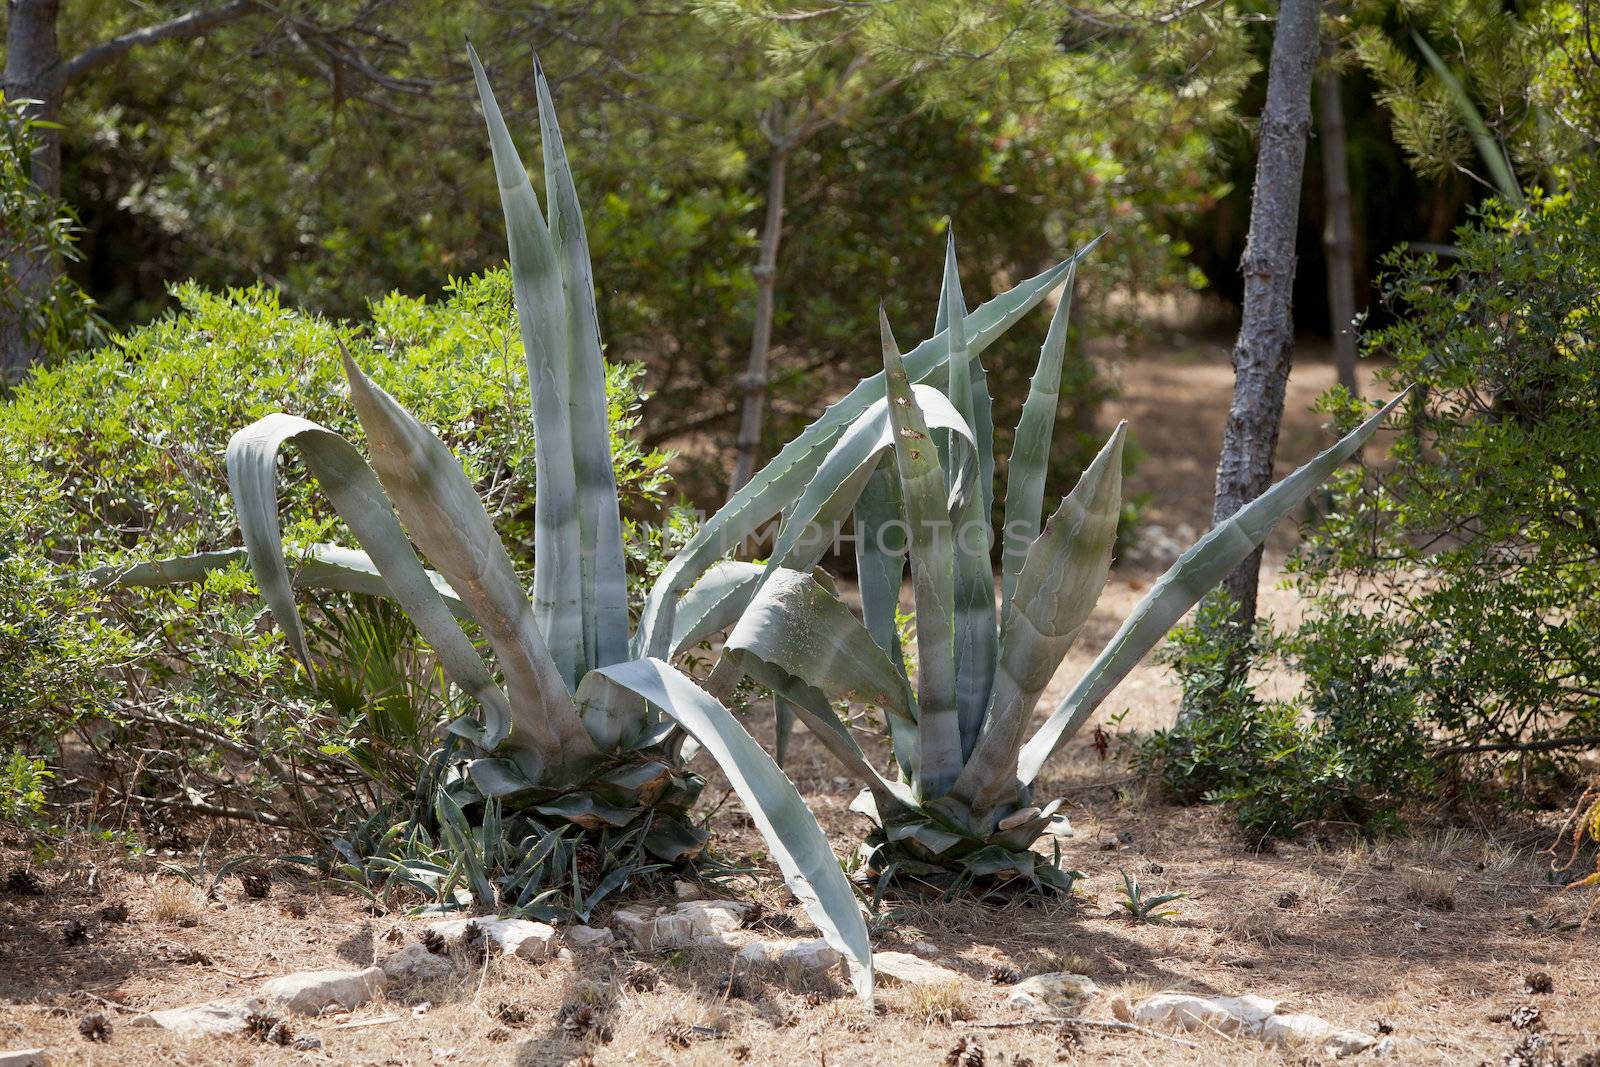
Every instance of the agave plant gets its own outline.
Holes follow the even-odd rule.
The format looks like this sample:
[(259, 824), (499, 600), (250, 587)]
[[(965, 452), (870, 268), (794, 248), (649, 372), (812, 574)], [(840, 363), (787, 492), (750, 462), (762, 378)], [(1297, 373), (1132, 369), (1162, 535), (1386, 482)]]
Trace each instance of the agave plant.
[[(838, 438), (784, 521), (768, 563), (746, 579), (756, 588), (708, 685), (719, 693), (744, 674), (773, 691), (781, 714), (796, 714), (825, 748), (866, 785), (854, 806), (874, 823), (865, 852), (882, 885), (898, 875), (939, 878), (952, 890), (985, 879), (1047, 889), (1070, 888), (1072, 875), (1033, 851), (1034, 843), (1064, 826), (1058, 799), (1038, 804), (1031, 788), (1043, 764), (1184, 613), (1264, 540), (1271, 527), (1376, 430), (1388, 407), (1201, 539), (1157, 582), (1077, 684), (1031, 738), (1024, 738), (1037, 703), (1082, 628), (1107, 580), (1119, 514), (1125, 425), (1119, 425), (1050, 518), (1042, 522), (1045, 480), (1066, 339), (1069, 300), (1057, 304), (1017, 428), (1005, 495), (998, 616), (990, 555), (994, 434), (982, 369), (970, 344), (951, 238), (937, 326), (949, 343), (945, 391), (913, 384), (886, 319), (881, 326), (887, 397), (876, 401)], [(861, 594), (861, 619), (809, 572), (847, 516), (852, 517)], [(875, 705), (887, 723), (897, 774), (873, 768), (833, 706), (837, 700)], [(908, 555), (915, 610), (915, 679), (907, 669), (895, 620)]]
[[(370, 449), (371, 465), (344, 437), (305, 419), (274, 413), (239, 431), (228, 444), (227, 467), (245, 548), (151, 562), (106, 577), (128, 586), (190, 581), (244, 557), (286, 640), (308, 670), (316, 671), (294, 589), (342, 590), (387, 597), (401, 607), (471, 711), (449, 723), (438, 796), (422, 805), (435, 816), (441, 840), (457, 836), (458, 872), (414, 863), (404, 875), (431, 874), (422, 883), (466, 886), (515, 907), (530, 900), (514, 857), (532, 849), (528, 826), (571, 827), (627, 844), (637, 867), (692, 858), (706, 839), (686, 818), (702, 781), (686, 764), (695, 743), (716, 758), (765, 838), (786, 878), (826, 937), (849, 958), (857, 990), (871, 996), (870, 952), (860, 910), (825, 837), (780, 769), (719, 702), (668, 662), (679, 652), (735, 623), (763, 569), (725, 559), (746, 539), (798, 501), (837, 442), (852, 437), (856, 420), (883, 405), (885, 376), (867, 378), (787, 446), (689, 539), (652, 587), (631, 637), (619, 512), (607, 434), (602, 357), (588, 251), (574, 183), (542, 70), (536, 73), (549, 216), (543, 213), (476, 55), (472, 57), (508, 227), (512, 276), (533, 401), (536, 460), (535, 566), (531, 594), (523, 589), (474, 486), (443, 443), (343, 354), (350, 393)], [(938, 375), (953, 353), (978, 353), (1064, 282), (1076, 256), (1001, 294), (906, 355), (903, 373), (921, 381)], [(293, 444), (360, 546), (284, 546), (279, 529), (275, 467), (279, 450)], [(492, 857), (503, 876), (478, 878), (467, 859), (486, 869)], [(960, 373), (982, 373), (975, 360), (962, 359)], [(555, 867), (560, 845), (543, 854)]]

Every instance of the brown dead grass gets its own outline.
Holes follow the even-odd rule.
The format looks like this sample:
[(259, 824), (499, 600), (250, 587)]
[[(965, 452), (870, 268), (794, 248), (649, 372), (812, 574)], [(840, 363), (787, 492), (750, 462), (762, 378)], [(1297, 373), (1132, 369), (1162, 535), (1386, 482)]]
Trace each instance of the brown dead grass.
[[(902, 900), (880, 947), (932, 942), (941, 961), (971, 979), (953, 991), (881, 987), (876, 1013), (854, 1002), (842, 980), (805, 980), (766, 970), (729, 988), (730, 955), (695, 951), (652, 960), (663, 980), (649, 992), (624, 987), (627, 953), (589, 954), (539, 965), (495, 959), (424, 987), (396, 990), (351, 1015), (296, 1021), (295, 1031), (323, 1038), (323, 1063), (563, 1065), (587, 1053), (599, 1064), (811, 1064), (937, 1067), (962, 1036), (977, 1040), (990, 1064), (1286, 1064), (1305, 1060), (1220, 1034), (1187, 1035), (1196, 1049), (1155, 1037), (1046, 1025), (993, 1030), (984, 1024), (1018, 1020), (986, 975), (999, 962), (1029, 974), (1060, 970), (1089, 974), (1105, 992), (1083, 1014), (1108, 1020), (1111, 1001), (1171, 989), (1223, 994), (1257, 993), (1369, 1033), (1382, 1021), (1407, 1042), (1402, 1064), (1497, 1063), (1516, 1035), (1492, 1016), (1533, 1001), (1569, 1057), (1600, 1048), (1600, 953), (1575, 930), (1586, 901), (1553, 888), (1546, 877), (1550, 829), (1536, 824), (1430, 829), (1380, 842), (1311, 839), (1262, 854), (1242, 847), (1216, 812), (1168, 807), (1115, 760), (1102, 763), (1084, 733), (1054, 762), (1038, 792), (1066, 796), (1077, 830), (1062, 859), (1085, 874), (1076, 902), (996, 908)], [(185, 1064), (213, 1066), (307, 1062), (307, 1055), (238, 1039), (191, 1041), (127, 1025), (137, 1012), (250, 992), (263, 977), (298, 969), (362, 967), (415, 936), (416, 921), (368, 914), (362, 901), (280, 874), (268, 900), (249, 899), (230, 881), (219, 905), (205, 903), (186, 883), (103, 848), (71, 843), (43, 872), (45, 897), (0, 897), (0, 1050), (45, 1045), (55, 1064)], [(1153, 519), (1171, 528), (1204, 526), (1216, 449), (1231, 376), (1222, 346), (1188, 343), (1181, 358), (1128, 364), (1114, 413), (1132, 418), (1148, 458), (1128, 488), (1154, 493)], [(842, 854), (858, 840), (862, 821), (846, 811), (853, 794), (810, 738), (796, 738), (793, 775)], [(1060, 695), (1152, 580), (1153, 574), (1121, 568), (1044, 703)], [(1098, 716), (1129, 709), (1122, 728), (1143, 731), (1170, 721), (1177, 697), (1166, 674), (1148, 663), (1135, 671)], [(1313, 452), (1326, 437), (1305, 404), (1333, 378), (1326, 364), (1304, 364), (1293, 373), (1282, 453), (1285, 465)], [(1173, 926), (1135, 925), (1113, 916), (1125, 867), (1151, 891), (1186, 890)], [(731, 804), (717, 816), (718, 848), (737, 861), (761, 847), (744, 814)], [(105, 1011), (116, 1028), (109, 1044), (90, 1046), (76, 1030), (87, 1011)], [(297, 851), (286, 840), (211, 840), (209, 853)], [(564, 1004), (591, 1006), (596, 1025), (580, 1038), (561, 1025)], [(1293, 597), (1265, 581), (1263, 608), (1283, 619), (1295, 613)], [(91, 927), (87, 946), (65, 946), (61, 928), (74, 917)], [(1524, 975), (1537, 969), (1554, 976), (1552, 994), (1525, 994)], [(22, 841), (0, 841), (0, 866), (25, 865)], [(129, 922), (102, 922), (98, 911), (113, 900), (129, 904)], [(747, 888), (775, 907), (783, 895), (771, 879)], [(1429, 905), (1448, 883), (1454, 910)], [(688, 1026), (687, 1048), (668, 1040)], [(714, 773), (707, 803), (721, 794)]]

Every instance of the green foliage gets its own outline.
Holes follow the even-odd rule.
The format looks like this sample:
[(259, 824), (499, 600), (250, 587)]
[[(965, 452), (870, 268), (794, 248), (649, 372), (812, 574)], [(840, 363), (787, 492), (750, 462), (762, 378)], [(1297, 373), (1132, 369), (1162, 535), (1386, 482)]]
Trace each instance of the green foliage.
[[(1600, 737), (1600, 685), (1593, 650), (1600, 639), (1600, 614), (1592, 591), (1600, 580), (1600, 541), (1592, 502), (1600, 497), (1600, 405), (1594, 387), (1600, 360), (1600, 209), (1592, 163), (1576, 167), (1571, 193), (1538, 199), (1524, 212), (1495, 207), (1457, 233), (1459, 258), (1445, 265), (1430, 257), (1395, 258), (1386, 297), (1398, 321), (1368, 338), (1369, 351), (1394, 360), (1385, 378), (1419, 383), (1384, 463), (1343, 472), (1332, 506), (1295, 560), (1300, 590), (1313, 602), (1304, 633), (1343, 639), (1345, 620), (1353, 611), (1383, 619), (1383, 634), (1371, 645), (1347, 641), (1329, 649), (1330, 671), (1359, 677), (1371, 647), (1403, 668), (1415, 691), (1415, 716), (1443, 745), (1496, 762), (1497, 751), (1526, 771), (1562, 762)], [(1336, 394), (1327, 403), (1343, 417), (1354, 417), (1355, 404)]]
[(1168, 925), (1177, 911), (1163, 906), (1188, 896), (1188, 892), (1174, 892), (1147, 896), (1140, 882), (1125, 869), (1120, 869), (1123, 883), (1123, 897), (1117, 904), (1132, 922), (1160, 925)]
[[(313, 638), (320, 656), (345, 668), (311, 679), (294, 671), (276, 631), (261, 627), (261, 605), (243, 568), (214, 572), (197, 585), (96, 594), (86, 580), (93, 567), (123, 570), (139, 561), (231, 547), (240, 537), (227, 494), (223, 450), (231, 431), (280, 404), (307, 417), (353, 430), (337, 358), (338, 343), (391, 370), (384, 377), (462, 455), (520, 570), (532, 569), (534, 440), (528, 427), (526, 369), (517, 347), (510, 280), (503, 270), (454, 284), (441, 302), (392, 295), (375, 305), (369, 325), (337, 324), (289, 309), (261, 286), (218, 295), (189, 284), (176, 290), (182, 308), (86, 357), (37, 374), (0, 408), (0, 514), (7, 596), (0, 597), (0, 632), (20, 635), (0, 683), (0, 709), (6, 722), (28, 722), (33, 709), (59, 705), (77, 718), (132, 718), (164, 740), (138, 791), (163, 796), (184, 780), (211, 802), (230, 796), (272, 797), (284, 783), (282, 757), (362, 769), (391, 787), (410, 778), (454, 708), (437, 697), (414, 632), (390, 627), (383, 646), (357, 628), (383, 609), (349, 593), (325, 593)], [(608, 368), (612, 440), (636, 597), (660, 564), (667, 456), (632, 441), (641, 394), (637, 367)], [(285, 536), (300, 545), (337, 539), (341, 526), (294, 462), (287, 465)], [(254, 775), (235, 773), (226, 744), (258, 746), (268, 760)], [(64, 721), (42, 720), (44, 738), (59, 735)]]
[[(1202, 601), (1194, 623), (1175, 630), (1161, 657), (1176, 673), (1184, 694), (1184, 713), (1177, 725), (1141, 741), (1135, 751), (1136, 764), (1156, 774), (1168, 795), (1181, 804), (1205, 802), (1226, 806), (1246, 839), (1257, 843), (1296, 835), (1304, 825), (1330, 820), (1366, 826), (1389, 824), (1410, 792), (1429, 780), (1423, 735), (1415, 719), (1417, 679), (1385, 654), (1393, 628), (1382, 620), (1354, 614), (1320, 620), (1289, 637), (1275, 633), (1269, 620), (1259, 620), (1251, 633), (1232, 625), (1233, 604), (1218, 592)], [(1306, 681), (1296, 699), (1264, 699), (1259, 695), (1260, 673), (1273, 668), (1299, 670)]]
[[(40, 122), (28, 115), (24, 101), (9, 101), (0, 93), (0, 220), (0, 318), (16, 325), (17, 335), (0, 338), (0, 343), (37, 354), (36, 362), (55, 362), (100, 340), (101, 325), (92, 300), (75, 284), (55, 269), (59, 262), (79, 259), (77, 218), (70, 207), (34, 185), (30, 172)], [(0, 390), (11, 384), (0, 379)]]
[(127, 632), (102, 618), (103, 599), (81, 573), (54, 567), (37, 540), (38, 522), (60, 505), (60, 490), (35, 470), (14, 460), (4, 467), (5, 498), (0, 509), (0, 664), (0, 809), (0, 820), (19, 820), (42, 813), (52, 765), (58, 765), (62, 735), (81, 728), (108, 706), (117, 688), (115, 672), (141, 652)]

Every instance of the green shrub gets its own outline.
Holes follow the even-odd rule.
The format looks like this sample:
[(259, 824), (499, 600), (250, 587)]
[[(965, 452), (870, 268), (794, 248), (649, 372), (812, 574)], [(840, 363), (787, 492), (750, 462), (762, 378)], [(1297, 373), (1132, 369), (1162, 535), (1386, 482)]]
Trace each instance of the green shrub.
[[(1136, 747), (1135, 764), (1155, 773), (1169, 795), (1180, 803), (1216, 803), (1227, 807), (1245, 837), (1255, 843), (1293, 835), (1306, 823), (1334, 821), (1370, 826), (1391, 822), (1408, 790), (1427, 778), (1421, 737), (1416, 725), (1413, 680), (1384, 654), (1384, 622), (1351, 615), (1330, 624), (1280, 636), (1265, 620), (1247, 633), (1230, 624), (1234, 605), (1219, 592), (1203, 601), (1194, 623), (1176, 630), (1161, 657), (1176, 673), (1184, 693), (1185, 713), (1173, 730), (1159, 731)], [(1306, 680), (1298, 697), (1290, 700), (1264, 700), (1258, 693), (1259, 672), (1278, 666), (1299, 670)]]
[[(39, 725), (24, 751), (46, 752), (48, 740), (91, 718), (125, 723), (164, 738), (129, 792), (167, 796), (180, 779), (218, 802), (237, 787), (256, 798), (275, 793), (306, 759), (353, 763), (371, 773), (373, 761), (421, 759), (434, 744), (434, 729), (451, 714), (419, 675), (429, 669), (408, 623), (382, 633), (382, 607), (350, 594), (327, 596), (316, 640), (356, 646), (361, 669), (337, 675), (324, 672), (316, 686), (292, 665), (243, 565), (210, 575), (202, 584), (161, 589), (120, 589), (108, 598), (89, 592), (88, 571), (240, 544), (222, 456), (234, 429), (281, 408), (358, 435), (338, 357), (341, 343), (452, 446), (477, 484), (519, 570), (532, 569), (534, 460), (526, 376), (507, 274), (497, 271), (452, 285), (441, 302), (392, 296), (374, 306), (369, 325), (338, 324), (286, 308), (263, 286), (218, 295), (189, 284), (175, 290), (182, 308), (91, 355), (34, 375), (0, 411), (0, 541), (9, 542), (0, 599), (0, 635), (18, 634), (38, 672), (73, 687), (58, 694), (10, 667), (0, 681), (0, 720)], [(611, 435), (636, 591), (660, 566), (667, 455), (638, 447), (631, 433), (641, 395), (636, 367), (607, 366)], [(284, 535), (290, 542), (350, 541), (293, 459), (286, 461)], [(83, 729), (82, 740), (98, 748), (123, 735)], [(312, 774), (325, 782), (345, 781), (336, 766)], [(379, 780), (416, 780), (403, 766)], [(36, 635), (40, 626), (53, 628), (55, 648)]]
[[(1368, 338), (1368, 352), (1394, 360), (1382, 374), (1388, 384), (1418, 383), (1385, 461), (1346, 470), (1325, 516), (1294, 561), (1299, 589), (1311, 601), (1302, 640), (1326, 634), (1328, 675), (1360, 677), (1370, 661), (1368, 647), (1343, 640), (1348, 614), (1380, 617), (1384, 661), (1402, 664), (1414, 690), (1416, 719), (1457, 762), (1453, 778), (1465, 780), (1511, 770), (1524, 783), (1535, 770), (1561, 770), (1571, 756), (1600, 743), (1600, 549), (1600, 214), (1600, 171), (1585, 163), (1566, 194), (1535, 200), (1525, 212), (1493, 207), (1457, 233), (1458, 257), (1447, 263), (1430, 256), (1394, 259), (1385, 298), (1398, 320)], [(1344, 418), (1357, 414), (1348, 397), (1334, 394), (1326, 404)]]

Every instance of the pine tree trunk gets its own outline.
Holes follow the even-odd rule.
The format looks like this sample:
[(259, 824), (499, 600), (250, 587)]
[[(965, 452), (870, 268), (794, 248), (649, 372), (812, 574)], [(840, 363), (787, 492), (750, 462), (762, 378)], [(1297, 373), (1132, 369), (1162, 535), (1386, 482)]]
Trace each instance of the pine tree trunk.
[[(1293, 327), (1291, 308), (1299, 205), (1310, 116), (1311, 87), (1318, 55), (1318, 0), (1280, 0), (1271, 55), (1266, 101), (1259, 125), (1259, 149), (1247, 243), (1240, 267), (1245, 278), (1241, 329), (1232, 354), (1235, 384), (1216, 477), (1214, 523), (1227, 519), (1270, 486), (1292, 353)], [(1260, 548), (1223, 581), (1227, 591), (1239, 605), (1238, 621), (1244, 626), (1254, 623), (1261, 552)]]
[[(59, 118), (63, 86), (57, 31), (59, 0), (7, 0), (6, 62), (1, 87), (7, 100), (30, 100), (26, 112), (29, 118), (53, 122)], [(6, 254), (8, 277), (13, 280), (14, 290), (0, 306), (0, 385), (20, 377), (38, 357), (38, 345), (29, 337), (23, 318), (27, 309), (38, 304), (54, 283), (61, 268), (53, 255), (29, 239), (13, 240)], [(60, 130), (47, 127), (35, 131), (38, 145), (31, 164), (33, 182), (52, 196), (60, 195)]]
[(769, 357), (775, 302), (777, 260), (782, 231), (789, 145), (774, 145), (769, 161), (769, 176), (765, 219), (759, 245), (758, 261), (753, 273), (757, 286), (757, 306), (744, 389), (744, 398), (737, 444), (737, 461), (730, 488), (730, 496), (744, 486), (755, 473), (769, 377)]
[(1354, 290), (1354, 244), (1345, 119), (1343, 111), (1341, 77), (1331, 63), (1333, 48), (1330, 41), (1323, 46), (1324, 65), (1320, 78), (1320, 138), (1324, 181), (1325, 219), (1323, 237), (1327, 266), (1331, 333), (1338, 381), (1354, 395), (1359, 391), (1356, 376), (1357, 351), (1353, 320), (1356, 314)]

